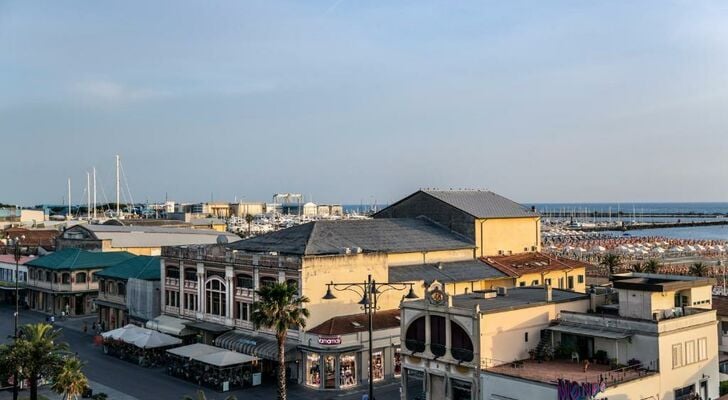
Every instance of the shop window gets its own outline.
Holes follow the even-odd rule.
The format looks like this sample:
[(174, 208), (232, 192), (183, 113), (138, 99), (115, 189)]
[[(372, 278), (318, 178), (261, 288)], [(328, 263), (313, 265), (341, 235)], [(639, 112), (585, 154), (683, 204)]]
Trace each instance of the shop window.
[(430, 318), (430, 324), (431, 336), (430, 349), (433, 354), (438, 357), (445, 355), (446, 349), (446, 320), (443, 316), (432, 315)]
[(320, 387), (321, 382), (320, 359), (320, 355), (316, 353), (307, 353), (306, 360), (306, 372), (307, 370), (306, 384), (310, 386), (316, 387)]
[(254, 287), (253, 280), (253, 276), (252, 276), (248, 274), (237, 274), (236, 279), (236, 286), (239, 288), (253, 289)]
[(352, 353), (341, 355), (340, 360), (340, 386), (344, 388), (353, 386), (357, 384), (356, 365), (356, 355)]
[(166, 268), (165, 276), (169, 278), (179, 279), (179, 268), (170, 266)]
[(405, 345), (407, 349), (413, 352), (423, 352), (425, 349), (425, 326), (426, 324), (425, 317), (420, 317), (411, 323), (406, 332), (405, 339)]
[(460, 361), (468, 362), (472, 361), (474, 357), (473, 352), (473, 345), (469, 335), (460, 325), (454, 322), (451, 322), (451, 330), (452, 336), (451, 340), (452, 346), (451, 353), (454, 358)]
[(85, 272), (81, 272), (76, 274), (76, 279), (75, 277), (76, 283), (86, 283), (87, 279), (87, 275)]
[(220, 279), (212, 279), (206, 283), (206, 313), (219, 316), (226, 316), (226, 285)]
[(184, 272), (186, 281), (191, 281), (196, 282), (197, 280), (197, 274), (196, 269), (192, 268), (185, 268)]
[(674, 390), (674, 398), (677, 400), (685, 400), (693, 398), (692, 396), (695, 392), (695, 385), (693, 384), (681, 388), (679, 389)]
[(393, 373), (394, 377), (401, 377), (402, 366), (401, 363), (401, 348), (397, 347), (398, 348), (394, 348), (393, 355)]
[(380, 381), (384, 379), (384, 372), (383, 351), (376, 351), (372, 353), (373, 363), (373, 381)]
[(272, 285), (276, 284), (277, 280), (276, 278), (272, 277), (261, 277), (260, 280), (260, 287), (272, 286)]

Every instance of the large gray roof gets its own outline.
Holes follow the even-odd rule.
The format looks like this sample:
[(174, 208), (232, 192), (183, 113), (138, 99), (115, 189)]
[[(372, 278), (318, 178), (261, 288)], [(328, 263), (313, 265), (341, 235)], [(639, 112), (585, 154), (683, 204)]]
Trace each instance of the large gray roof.
[(456, 282), (463, 282), (502, 278), (508, 276), (497, 269), (477, 259), (460, 261), (433, 264), (424, 264), (405, 266), (390, 266), (388, 278), (390, 282), (408, 282), (424, 280), (430, 282), (436, 280), (443, 283)]
[(253, 238), (233, 243), (227, 246), (232, 249), (253, 252), (277, 252), (282, 254), (305, 255), (317, 255), (338, 254), (347, 248), (353, 250), (360, 248), (365, 252), (407, 252), (473, 248), (474, 244), (466, 238), (423, 219), (372, 219), (362, 220), (315, 221), (270, 233)]
[(467, 213), (477, 218), (510, 217), (530, 217), (537, 216), (537, 213), (524, 206), (502, 196), (490, 191), (472, 190), (451, 190), (447, 191), (437, 190), (421, 190), (425, 193)]
[[(533, 307), (547, 304), (546, 299), (546, 289), (541, 286), (534, 287), (524, 287), (508, 288), (505, 296), (498, 295), (492, 298), (484, 298), (482, 294), (478, 292), (453, 296), (453, 307), (472, 309), (477, 303), (482, 313), (499, 312), (523, 308)], [(578, 300), (588, 299), (588, 295), (581, 293), (558, 289), (552, 289), (552, 302), (566, 302)]]
[(149, 226), (128, 226), (106, 225), (86, 224), (84, 225), (77, 225), (69, 229), (83, 229), (91, 232), (94, 237), (100, 240), (111, 240), (111, 246), (118, 248), (173, 246), (199, 244), (216, 244), (219, 236), (224, 236), (230, 242), (241, 239), (234, 234), (205, 229), (177, 228), (172, 228)]

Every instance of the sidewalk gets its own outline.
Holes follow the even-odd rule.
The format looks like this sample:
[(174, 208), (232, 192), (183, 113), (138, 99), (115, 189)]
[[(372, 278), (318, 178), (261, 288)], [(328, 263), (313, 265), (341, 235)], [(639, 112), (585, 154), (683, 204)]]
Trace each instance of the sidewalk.
[[(114, 389), (94, 381), (89, 381), (89, 384), (93, 391), (93, 394), (104, 393), (108, 395), (108, 400), (139, 400), (132, 396), (125, 394)], [(61, 397), (60, 395), (54, 392), (48, 384), (39, 388), (38, 394), (49, 399), (57, 399)], [(12, 399), (12, 391), (4, 391), (0, 393), (0, 400), (8, 400)], [(29, 396), (29, 390), (22, 390), (19, 395), (20, 400)]]

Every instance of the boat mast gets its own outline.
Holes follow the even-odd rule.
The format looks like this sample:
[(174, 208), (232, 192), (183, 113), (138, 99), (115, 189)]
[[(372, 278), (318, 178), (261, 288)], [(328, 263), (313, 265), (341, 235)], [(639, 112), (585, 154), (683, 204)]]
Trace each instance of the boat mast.
[(96, 174), (95, 165), (93, 168), (93, 218), (96, 219), (97, 197), (96, 199)]
[(72, 217), (71, 202), (71, 178), (69, 177), (67, 182), (68, 196), (68, 214), (67, 219), (69, 219), (69, 221)]
[(116, 218), (120, 218), (121, 217), (120, 210), (120, 159), (119, 155), (116, 155)]
[(91, 203), (90, 178), (90, 174), (87, 170), (87, 186), (86, 190), (87, 194), (87, 219), (90, 220), (91, 218)]

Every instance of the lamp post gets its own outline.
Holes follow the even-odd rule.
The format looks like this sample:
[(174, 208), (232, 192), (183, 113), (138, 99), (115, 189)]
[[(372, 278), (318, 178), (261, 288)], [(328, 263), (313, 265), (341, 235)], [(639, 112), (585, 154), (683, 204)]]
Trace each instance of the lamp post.
[(355, 283), (334, 283), (333, 281), (327, 285), (327, 291), (323, 299), (329, 301), (337, 298), (332, 292), (332, 288), (337, 291), (350, 291), (362, 296), (361, 300), (358, 302), (368, 316), (368, 336), (369, 358), (369, 400), (374, 400), (373, 365), (373, 316), (378, 308), (378, 300), (380, 295), (391, 290), (402, 291), (409, 288), (409, 292), (404, 297), (404, 299), (414, 299), (419, 298), (414, 292), (412, 283), (387, 283), (389, 282), (377, 283), (369, 274), (366, 282)]
[(15, 286), (15, 303), (14, 326), (14, 338), (17, 339), (18, 335), (19, 308), (19, 262), (22, 256), (19, 244), (20, 244), (20, 239), (25, 239), (24, 234), (20, 238), (16, 237), (13, 239), (14, 247), (14, 258), (16, 267), (14, 280)]

